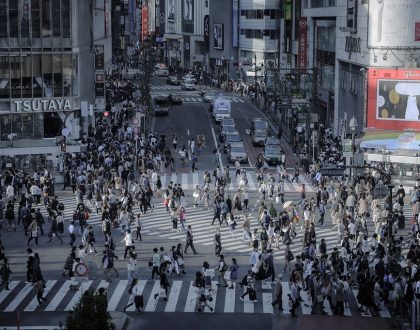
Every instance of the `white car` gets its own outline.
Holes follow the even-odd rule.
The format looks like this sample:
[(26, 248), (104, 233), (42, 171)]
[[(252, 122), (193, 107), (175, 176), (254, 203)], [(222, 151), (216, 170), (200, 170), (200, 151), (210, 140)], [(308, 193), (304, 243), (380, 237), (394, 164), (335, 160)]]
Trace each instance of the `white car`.
[(194, 81), (192, 80), (190, 80), (186, 79), (188, 80), (183, 80), (183, 82), (181, 84), (181, 89), (184, 90), (189, 90), (194, 91), (196, 90), (196, 86)]
[(237, 160), (241, 163), (246, 163), (248, 160), (248, 156), (245, 148), (242, 142), (237, 142), (235, 143), (230, 143), (228, 147), (227, 158), (228, 162), (233, 163)]
[(218, 93), (213, 91), (212, 91), (205, 93), (203, 97), (203, 101), (206, 103), (210, 103), (215, 99), (218, 97)]
[(195, 83), (196, 83), (196, 79), (194, 75), (186, 74), (188, 75), (183, 76), (182, 80), (184, 81), (187, 80), (191, 80)]

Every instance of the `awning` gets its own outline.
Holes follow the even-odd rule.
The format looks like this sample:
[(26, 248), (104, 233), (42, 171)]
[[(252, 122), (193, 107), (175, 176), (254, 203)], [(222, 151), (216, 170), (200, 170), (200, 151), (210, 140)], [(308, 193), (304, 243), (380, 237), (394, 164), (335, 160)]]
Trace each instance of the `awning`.
[(418, 151), (420, 150), (420, 132), (391, 131), (383, 130), (379, 130), (375, 131), (369, 131), (364, 135), (360, 144), (360, 148), (367, 149), (384, 149), (387, 151), (403, 150)]

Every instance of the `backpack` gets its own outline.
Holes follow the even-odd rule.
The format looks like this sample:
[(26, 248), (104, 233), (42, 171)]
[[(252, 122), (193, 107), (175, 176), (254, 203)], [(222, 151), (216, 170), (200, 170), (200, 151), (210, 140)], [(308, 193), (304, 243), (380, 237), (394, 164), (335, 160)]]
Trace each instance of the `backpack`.
[(290, 261), (294, 260), (294, 256), (292, 252), (289, 250), (287, 254), (287, 260)]
[(245, 275), (241, 281), (240, 283), (241, 287), (246, 286), (248, 284), (247, 277), (249, 275)]

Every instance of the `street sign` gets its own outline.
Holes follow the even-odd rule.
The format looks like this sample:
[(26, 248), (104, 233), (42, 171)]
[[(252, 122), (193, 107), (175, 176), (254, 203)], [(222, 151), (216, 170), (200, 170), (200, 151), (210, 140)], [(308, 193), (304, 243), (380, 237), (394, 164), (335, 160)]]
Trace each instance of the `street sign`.
[(343, 139), (342, 142), (342, 149), (343, 153), (350, 152), (351, 154), (352, 150), (352, 140), (350, 139)]
[(86, 264), (82, 263), (77, 263), (75, 267), (75, 273), (79, 276), (83, 277), (87, 275), (88, 271)]

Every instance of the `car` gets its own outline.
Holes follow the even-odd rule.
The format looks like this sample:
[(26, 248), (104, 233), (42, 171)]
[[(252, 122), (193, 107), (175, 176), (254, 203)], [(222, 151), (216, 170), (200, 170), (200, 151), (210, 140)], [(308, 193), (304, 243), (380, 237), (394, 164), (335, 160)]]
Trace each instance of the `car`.
[(267, 146), (278, 145), (280, 146), (281, 144), (280, 140), (278, 138), (272, 137), (268, 137), (265, 142), (265, 143), (266, 148)]
[(223, 143), (225, 141), (225, 137), (227, 133), (237, 132), (236, 131), (236, 126), (234, 125), (223, 125), (221, 131), (219, 135), (219, 141)]
[(167, 84), (170, 85), (180, 85), (181, 82), (180, 81), (176, 76), (168, 76), (167, 80)]
[(237, 131), (233, 132), (230, 132), (225, 134), (225, 144), (228, 144), (238, 142), (242, 142), (242, 139), (240, 135)]
[(233, 143), (230, 143), (228, 148), (227, 155), (227, 159), (229, 163), (233, 163), (237, 160), (241, 163), (246, 163), (248, 160), (248, 156), (245, 148), (242, 142), (237, 142)]
[(195, 76), (191, 74), (186, 74), (188, 75), (183, 76), (182, 80), (184, 81), (187, 80), (192, 80), (195, 84), (196, 82), (196, 78)]
[(209, 91), (204, 94), (202, 98), (205, 103), (210, 103), (215, 99), (217, 98), (219, 94), (218, 93), (213, 91)]
[(254, 130), (256, 131), (251, 131), (252, 144), (255, 146), (264, 146), (266, 140), (268, 136), (268, 134), (267, 130)]
[(225, 126), (226, 125), (236, 125), (235, 120), (232, 118), (225, 118), (223, 119), (222, 119), (220, 123), (221, 127)]
[(262, 130), (266, 130), (268, 133), (269, 129), (268, 122), (265, 120), (261, 118), (253, 118), (251, 122), (251, 132), (253, 131)]
[(279, 144), (270, 144), (265, 146), (263, 154), (262, 154), (264, 159), (267, 163), (268, 164), (277, 165), (281, 163), (281, 148)]
[(190, 79), (186, 79), (188, 80), (183, 80), (181, 84), (181, 89), (184, 90), (189, 90), (194, 91), (196, 90), (196, 86), (194, 81)]
[(183, 101), (183, 100), (180, 95), (172, 94), (170, 94), (169, 98), (173, 97), (172, 98), (172, 104), (175, 105), (182, 105)]

